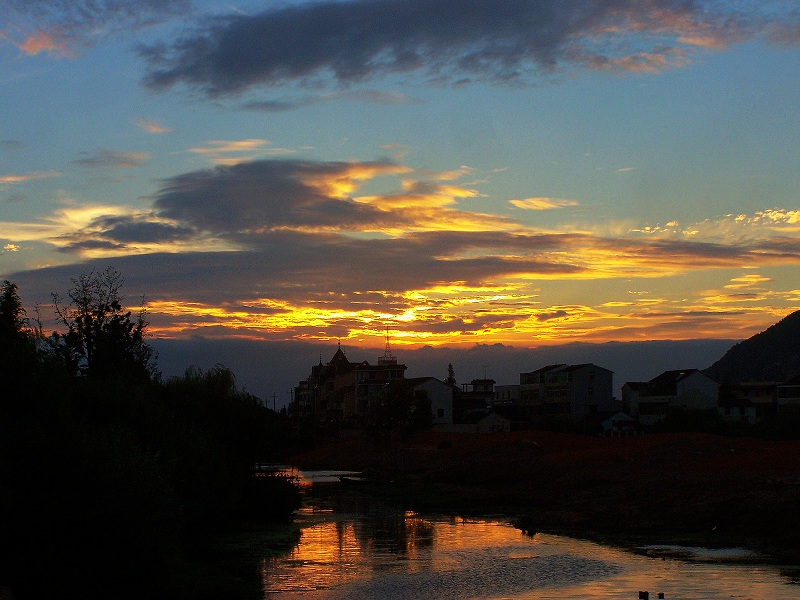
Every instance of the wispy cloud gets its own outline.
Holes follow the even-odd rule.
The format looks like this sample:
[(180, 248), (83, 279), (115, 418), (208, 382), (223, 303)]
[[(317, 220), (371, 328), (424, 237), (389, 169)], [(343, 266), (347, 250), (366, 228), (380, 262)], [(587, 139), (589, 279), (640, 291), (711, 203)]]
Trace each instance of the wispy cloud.
[(103, 148), (100, 148), (89, 154), (83, 158), (77, 159), (73, 162), (83, 167), (96, 168), (137, 168), (142, 166), (150, 158), (147, 153), (121, 151)]
[(779, 236), (793, 236), (800, 232), (800, 210), (777, 208), (756, 211), (751, 214), (742, 213), (725, 215), (687, 224), (675, 220), (662, 224), (654, 224), (631, 228), (631, 233), (657, 238), (690, 239), (731, 243), (735, 241), (751, 241), (755, 239), (770, 239)]
[(173, 129), (165, 126), (156, 121), (148, 119), (138, 119), (136, 122), (137, 127), (151, 134), (160, 134), (169, 133), (173, 131)]
[(543, 197), (533, 197), (520, 200), (509, 200), (509, 203), (518, 208), (526, 210), (534, 210), (536, 211), (549, 210), (577, 206), (580, 204), (576, 201), (567, 199)]
[(4, 175), (0, 176), (0, 186), (5, 185), (9, 185), (50, 178), (59, 177), (61, 173), (53, 171), (49, 171), (45, 172), (36, 172), (17, 175)]
[[(617, 57), (600, 56), (592, 54), (582, 59), (585, 65), (591, 69), (596, 70), (637, 73), (656, 74), (672, 69), (685, 66), (690, 62), (689, 53), (685, 50), (676, 48), (660, 47), (651, 52), (640, 52), (625, 56)], [(683, 38), (683, 43), (690, 43), (687, 39)]]
[(400, 92), (375, 89), (365, 89), (361, 90), (349, 90), (340, 92), (315, 95), (306, 95), (288, 99), (273, 100), (254, 100), (244, 103), (241, 107), (246, 110), (277, 113), (295, 110), (314, 105), (342, 100), (383, 105), (398, 105), (417, 104), (423, 102), (419, 99)]
[(727, 289), (740, 289), (749, 288), (766, 284), (773, 280), (770, 278), (755, 273), (753, 274), (749, 274), (734, 278), (732, 278), (730, 283), (724, 286)]
[(272, 146), (270, 140), (255, 138), (240, 140), (213, 140), (205, 142), (204, 145), (190, 148), (189, 152), (203, 156), (213, 164), (220, 165), (233, 165), (243, 162), (248, 162), (260, 157), (275, 156), (284, 156), (294, 154), (297, 150)]
[(119, 35), (179, 16), (185, 16), (189, 11), (192, 0), (5, 0), (0, 18), (0, 38), (12, 43), (26, 56), (33, 56), (43, 53), (56, 57), (74, 57), (79, 50), (89, 46), (111, 34)]

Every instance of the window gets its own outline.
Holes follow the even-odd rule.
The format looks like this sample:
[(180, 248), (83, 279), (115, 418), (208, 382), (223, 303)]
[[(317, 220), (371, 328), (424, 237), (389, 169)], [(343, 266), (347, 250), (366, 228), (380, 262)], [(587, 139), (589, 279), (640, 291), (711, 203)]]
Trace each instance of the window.
[(440, 408), (438, 409), (437, 410), (437, 417), (439, 418), (443, 418), (444, 416), (444, 409)]

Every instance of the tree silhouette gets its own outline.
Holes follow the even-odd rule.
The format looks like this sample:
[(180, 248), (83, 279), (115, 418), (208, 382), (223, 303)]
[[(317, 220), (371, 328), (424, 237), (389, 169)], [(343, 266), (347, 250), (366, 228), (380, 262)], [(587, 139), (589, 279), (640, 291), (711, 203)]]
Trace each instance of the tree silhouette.
[[(153, 352), (144, 340), (147, 327), (144, 310), (135, 316), (123, 308), (121, 275), (111, 269), (74, 278), (66, 303), (54, 296), (61, 332), (45, 339), (35, 319), (30, 325), (15, 285), (5, 280), (0, 287), (0, 531), (0, 598), (7, 587), (19, 598), (56, 598), (66, 589), (79, 598), (163, 598), (213, 597), (197, 579), (196, 550), (212, 534), (289, 518), (301, 499), (292, 480), (255, 476), (253, 465), (271, 458), (281, 439), (277, 417), (253, 396), (236, 390), (234, 373), (220, 366), (206, 373), (191, 368), (184, 377), (165, 382), (153, 376)], [(227, 574), (211, 577), (220, 590), (230, 588)]]
[(141, 378), (151, 378), (156, 374), (153, 350), (144, 340), (148, 323), (145, 318), (146, 312), (143, 304), (136, 318), (122, 306), (123, 297), (120, 292), (124, 282), (120, 273), (110, 267), (101, 272), (90, 272), (72, 280), (73, 287), (68, 292), (69, 304), (65, 305), (57, 294), (52, 295), (58, 320), (67, 328), (64, 334), (54, 334), (57, 349), (73, 371), (94, 379), (102, 379), (114, 376)]
[(27, 326), (27, 321), (26, 312), (19, 297), (17, 285), (5, 280), (0, 287), (0, 340), (6, 342), (11, 339), (19, 336)]
[(35, 338), (29, 325), (25, 310), (19, 296), (17, 285), (5, 280), (0, 287), (0, 378), (3, 382), (3, 392), (4, 400), (19, 399), (23, 392), (30, 396), (30, 383), (37, 378), (37, 358)]
[(456, 386), (456, 380), (454, 370), (452, 363), (448, 363), (448, 372), (447, 377), (444, 382), (452, 386)]

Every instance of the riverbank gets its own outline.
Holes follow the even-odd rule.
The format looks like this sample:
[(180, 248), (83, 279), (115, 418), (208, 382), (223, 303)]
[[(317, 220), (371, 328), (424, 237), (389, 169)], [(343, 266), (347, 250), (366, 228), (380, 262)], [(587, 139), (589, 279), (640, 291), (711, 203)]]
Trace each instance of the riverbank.
[(651, 543), (682, 543), (712, 546), (745, 545), (765, 551), (777, 559), (800, 565), (800, 441), (770, 441), (697, 434), (657, 434), (624, 438), (596, 438), (531, 430), (504, 434), (460, 434), (428, 432), (389, 444), (372, 442), (362, 437), (331, 441), (292, 457), (292, 463), (303, 469), (347, 469), (374, 473), (378, 480), (369, 491), (417, 510), (443, 510), (477, 514), (500, 513), (510, 516), (520, 528), (530, 531), (556, 531), (587, 538), (645, 540)]

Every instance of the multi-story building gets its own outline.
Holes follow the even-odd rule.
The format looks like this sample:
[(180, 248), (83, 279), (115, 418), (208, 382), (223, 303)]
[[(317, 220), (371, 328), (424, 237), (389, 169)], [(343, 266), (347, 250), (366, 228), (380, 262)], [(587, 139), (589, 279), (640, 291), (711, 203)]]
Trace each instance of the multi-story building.
[(519, 406), (524, 414), (533, 421), (551, 418), (570, 418), (576, 422), (602, 411), (612, 410), (613, 404), (613, 372), (602, 367), (590, 363), (575, 365), (558, 364), (546, 366), (532, 372), (520, 374)]
[(378, 358), (377, 364), (371, 364), (367, 361), (357, 362), (350, 362), (339, 344), (336, 352), (326, 364), (320, 363), (312, 367), (311, 374), (295, 388), (293, 414), (300, 419), (313, 422), (317, 426), (328, 427), (357, 426), (371, 403), (393, 382), (404, 380), (406, 365), (399, 364), (388, 348), (385, 354)]
[(664, 419), (669, 409), (680, 408), (697, 410), (704, 409), (716, 409), (718, 405), (719, 386), (716, 382), (697, 369), (683, 369), (666, 371), (647, 382), (627, 382), (622, 388), (623, 402), (632, 416), (638, 419), (641, 425), (651, 425)]
[(779, 382), (742, 382), (738, 383), (724, 383), (719, 386), (718, 403), (719, 412), (722, 418), (733, 421), (745, 421), (753, 423), (769, 415), (776, 413), (778, 408), (777, 399)]
[(800, 405), (800, 376), (796, 376), (777, 386), (777, 402), (778, 408), (789, 405)]
[(458, 424), (471, 423), (475, 423), (487, 414), (495, 398), (495, 394), (494, 390), (495, 380), (486, 378), (482, 379), (474, 379), (468, 384), (462, 384), (462, 389), (456, 393), (454, 397), (453, 422)]

